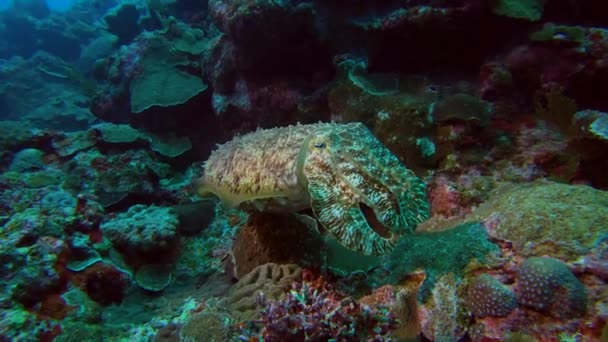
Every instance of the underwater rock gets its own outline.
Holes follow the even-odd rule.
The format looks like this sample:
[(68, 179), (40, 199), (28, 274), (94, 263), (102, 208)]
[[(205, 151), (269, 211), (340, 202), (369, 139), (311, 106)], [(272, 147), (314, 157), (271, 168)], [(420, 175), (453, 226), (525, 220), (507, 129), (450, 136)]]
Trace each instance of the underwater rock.
[(211, 16), (225, 34), (214, 39), (204, 57), (204, 72), (210, 80), (213, 88), (213, 109), (228, 130), (240, 132), (262, 127), (326, 120), (323, 87), (331, 81), (332, 73), (331, 56), (315, 23), (315, 12), (312, 3), (291, 1), (280, 2), (264, 1), (252, 3), (247, 1), (237, 0), (233, 1), (212, 1), (208, 4)]
[(86, 45), (82, 49), (78, 63), (84, 73), (89, 74), (93, 71), (97, 63), (105, 58), (112, 53), (118, 43), (118, 38), (116, 35), (105, 33), (92, 40)]
[[(534, 104), (537, 100), (537, 91), (547, 92), (557, 88), (561, 93), (575, 101), (578, 108), (591, 108), (608, 111), (608, 102), (604, 97), (599, 95), (600, 91), (596, 85), (608, 82), (608, 67), (605, 61), (608, 57), (608, 31), (601, 27), (592, 27), (569, 25), (560, 25), (547, 23), (543, 27), (529, 35), (529, 43), (520, 45), (513, 48), (497, 62), (490, 63), (495, 71), (501, 71), (494, 74), (494, 80), (495, 86), (489, 86), (488, 81), (483, 87), (507, 90), (506, 93), (501, 92), (499, 99), (517, 99), (516, 103), (510, 104)], [(511, 85), (507, 89), (499, 83), (505, 83), (507, 77)], [(488, 75), (487, 66), (481, 70)]]
[(124, 3), (126, 4), (121, 4), (112, 9), (104, 18), (105, 21), (108, 27), (108, 31), (118, 37), (118, 44), (129, 44), (141, 31), (141, 28), (139, 24), (140, 14), (136, 5), (131, 3)]
[(165, 326), (160, 328), (157, 332), (154, 338), (153, 342), (181, 342), (180, 337), (179, 332), (180, 334), (181, 327), (175, 324), (171, 323)]
[[(305, 55), (291, 57), (281, 56), (281, 61), (264, 61), (262, 65), (255, 65), (253, 72), (239, 65), (237, 59), (240, 55), (235, 44), (224, 35), (213, 40), (209, 51), (203, 56), (203, 74), (210, 80), (213, 92), (211, 103), (213, 112), (218, 118), (222, 126), (229, 132), (240, 133), (262, 127), (268, 127), (304, 122), (328, 121), (329, 117), (326, 112), (325, 86), (331, 80), (332, 70), (329, 56), (322, 55), (323, 60), (307, 59)], [(265, 76), (264, 69), (272, 66), (273, 70), (267, 73), (277, 75), (271, 78)], [(276, 71), (277, 66), (292, 62), (295, 65), (287, 65)], [(315, 65), (322, 62), (321, 66)]]
[(292, 48), (304, 45), (309, 41), (317, 40), (314, 21), (315, 12), (311, 4), (306, 2), (299, 2), (290, 0), (279, 2), (266, 0), (253, 2), (240, 0), (220, 1), (213, 0), (209, 2), (210, 15), (221, 30), (228, 35), (242, 53), (247, 55), (251, 66), (255, 65), (261, 58), (268, 59), (274, 59), (271, 55), (274, 46), (280, 45), (283, 51), (288, 51)]
[(26, 125), (33, 125), (39, 129), (66, 131), (84, 129), (94, 122), (95, 118), (88, 109), (88, 92), (96, 86), (81, 73), (77, 67), (56, 56), (43, 52), (38, 52), (27, 60), (16, 57), (11, 58), (7, 63), (3, 63), (0, 67), (0, 76), (9, 80), (0, 86), (0, 93), (6, 105), (5, 111), (5, 118), (27, 121)]
[(75, 132), (70, 132), (59, 135), (53, 138), (52, 146), (57, 154), (62, 157), (66, 157), (71, 156), (78, 152), (89, 149), (95, 145), (95, 140), (93, 136), (90, 131), (77, 131)]
[[(429, 166), (434, 164), (436, 158), (434, 151), (425, 152), (429, 149), (420, 148), (420, 139), (431, 136), (433, 131), (433, 118), (430, 112), (433, 104), (437, 97), (436, 93), (426, 87), (427, 80), (412, 78), (408, 79), (397, 74), (367, 72), (367, 63), (348, 55), (342, 57), (337, 63), (341, 76), (328, 92), (328, 104), (334, 120), (345, 122), (364, 122), (384, 144), (403, 161), (408, 165), (418, 171), (424, 166)], [(429, 138), (429, 145), (434, 143)]]

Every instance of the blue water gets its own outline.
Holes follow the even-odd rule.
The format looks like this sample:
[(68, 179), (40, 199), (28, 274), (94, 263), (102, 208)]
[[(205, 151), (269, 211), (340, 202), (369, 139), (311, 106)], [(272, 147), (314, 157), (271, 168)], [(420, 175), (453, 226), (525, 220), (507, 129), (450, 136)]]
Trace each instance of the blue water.
[(74, 1), (70, 0), (46, 0), (47, 5), (51, 11), (64, 12), (69, 10), (72, 6)]

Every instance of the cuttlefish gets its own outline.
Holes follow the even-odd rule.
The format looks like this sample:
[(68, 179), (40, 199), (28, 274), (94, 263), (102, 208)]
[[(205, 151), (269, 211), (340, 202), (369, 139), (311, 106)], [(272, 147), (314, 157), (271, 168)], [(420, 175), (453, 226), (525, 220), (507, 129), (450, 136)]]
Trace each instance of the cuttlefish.
[(196, 188), (199, 195), (203, 196), (214, 193), (227, 205), (252, 207), (261, 211), (298, 211), (311, 208), (314, 215), (324, 228), (346, 247), (367, 255), (378, 255), (390, 252), (400, 236), (414, 231), (417, 224), (428, 218), (429, 206), (426, 196), (424, 182), (408, 169), (361, 123), (338, 124), (334, 123), (320, 123), (259, 130), (233, 139), (214, 150), (204, 165), (203, 176), (198, 180)]

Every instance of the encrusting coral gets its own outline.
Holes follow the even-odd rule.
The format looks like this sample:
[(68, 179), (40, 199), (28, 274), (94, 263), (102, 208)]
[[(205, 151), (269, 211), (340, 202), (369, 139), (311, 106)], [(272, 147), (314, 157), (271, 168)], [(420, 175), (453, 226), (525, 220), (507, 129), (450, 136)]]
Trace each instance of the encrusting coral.
[(325, 228), (347, 247), (368, 254), (385, 254), (393, 248), (398, 237), (403, 234), (412, 232), (417, 224), (428, 217), (428, 206), (424, 183), (409, 170), (360, 123), (341, 124), (321, 123), (262, 130), (235, 138), (214, 151), (204, 166), (204, 174), (198, 185), (198, 194), (214, 193), (231, 206), (247, 204), (264, 211), (295, 211), (311, 207), (315, 215)]

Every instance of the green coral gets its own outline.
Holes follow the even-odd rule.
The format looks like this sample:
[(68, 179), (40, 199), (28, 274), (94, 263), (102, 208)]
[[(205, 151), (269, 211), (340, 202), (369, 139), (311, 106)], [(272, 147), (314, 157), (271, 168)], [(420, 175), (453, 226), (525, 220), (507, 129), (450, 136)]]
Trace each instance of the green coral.
[(138, 285), (142, 288), (146, 290), (154, 292), (158, 292), (164, 290), (171, 282), (173, 278), (170, 267), (168, 265), (156, 264), (148, 264), (142, 266), (136, 271), (135, 276), (135, 280)]
[(557, 25), (552, 23), (546, 23), (541, 29), (534, 32), (530, 34), (530, 41), (543, 42), (552, 41), (557, 39), (562, 40), (566, 40), (581, 45), (585, 42), (585, 38), (586, 32), (585, 28), (578, 26), (561, 25)]
[(545, 4), (545, 0), (492, 0), (492, 6), (493, 12), (498, 15), (514, 18), (532, 21), (538, 21), (542, 16)]
[(148, 45), (141, 62), (142, 73), (132, 80), (130, 86), (131, 97), (130, 102), (132, 112), (139, 113), (149, 108), (156, 106), (164, 107), (182, 104), (207, 89), (207, 85), (203, 82), (201, 77), (183, 70), (192, 65), (191, 59), (196, 58), (206, 47), (206, 41), (202, 38), (203, 32), (197, 29), (188, 29), (176, 22), (167, 23), (172, 28), (166, 32), (157, 31), (143, 36)]
[(468, 265), (475, 260), (486, 263), (490, 256), (499, 254), (499, 247), (488, 240), (488, 235), (484, 227), (478, 223), (471, 223), (457, 226), (451, 229), (439, 232), (414, 234), (402, 239), (397, 245), (394, 251), (387, 258), (387, 268), (391, 271), (391, 275), (386, 279), (392, 283), (399, 283), (402, 278), (418, 269), (422, 269), (427, 273), (427, 278), (421, 288), (421, 294), (424, 298), (428, 297), (430, 290), (440, 276), (451, 273), (459, 277), (463, 276)]

